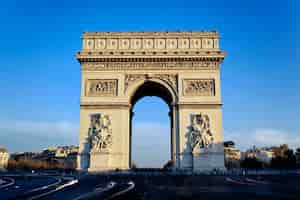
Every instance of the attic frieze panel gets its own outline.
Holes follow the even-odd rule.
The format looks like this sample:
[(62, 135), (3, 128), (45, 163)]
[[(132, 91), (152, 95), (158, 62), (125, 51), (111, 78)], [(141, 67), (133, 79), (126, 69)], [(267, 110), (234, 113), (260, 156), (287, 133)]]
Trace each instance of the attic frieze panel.
[(208, 62), (202, 61), (204, 62), (91, 62), (82, 64), (82, 70), (85, 71), (95, 71), (116, 70), (218, 70), (219, 68), (219, 62), (215, 61), (216, 62), (206, 61)]
[(163, 49), (167, 50), (178, 49), (194, 50), (209, 49), (219, 49), (219, 38), (218, 33), (214, 32), (159, 32), (161, 33), (153, 32), (135, 32), (137, 33), (125, 32), (122, 33), (114, 32), (109, 33), (105, 32), (90, 32), (83, 35), (83, 42), (82, 49), (83, 51), (98, 50), (150, 50)]

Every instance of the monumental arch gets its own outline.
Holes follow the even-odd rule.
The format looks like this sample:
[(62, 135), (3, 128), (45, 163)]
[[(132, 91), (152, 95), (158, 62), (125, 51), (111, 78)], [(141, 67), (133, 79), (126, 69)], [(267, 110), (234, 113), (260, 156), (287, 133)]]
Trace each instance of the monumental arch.
[(132, 109), (135, 103), (144, 96), (157, 96), (163, 99), (168, 105), (170, 110), (171, 137), (171, 158), (174, 163), (174, 170), (204, 171), (215, 169), (224, 169), (224, 158), (222, 124), (221, 101), (220, 65), (224, 58), (224, 52), (219, 49), (219, 34), (214, 31), (203, 31), (199, 32), (84, 32), (82, 38), (82, 49), (76, 56), (81, 65), (82, 78), (81, 83), (80, 116), (80, 147), (78, 159), (78, 170), (101, 171), (119, 169), (123, 170), (130, 169), (131, 161), (131, 131)]

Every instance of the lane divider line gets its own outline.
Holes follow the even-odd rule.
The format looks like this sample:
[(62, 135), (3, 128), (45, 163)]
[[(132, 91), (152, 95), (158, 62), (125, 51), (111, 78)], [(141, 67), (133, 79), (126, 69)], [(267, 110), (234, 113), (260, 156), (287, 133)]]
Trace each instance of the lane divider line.
[(33, 200), (38, 199), (40, 198), (48, 195), (63, 189), (70, 186), (74, 185), (78, 183), (78, 180), (76, 179), (71, 181), (70, 181), (65, 184), (62, 185), (58, 187), (53, 190), (49, 191), (45, 193), (40, 194), (29, 198), (26, 199), (28, 200)]
[(245, 180), (252, 183), (265, 184), (269, 184), (269, 182), (257, 180), (248, 178), (245, 179)]
[(57, 180), (57, 181), (51, 184), (36, 188), (35, 188), (31, 190), (27, 192), (29, 193), (34, 192), (47, 189), (51, 187), (56, 186), (62, 182), (62, 179), (57, 179), (59, 178), (51, 177), (53, 178)]
[(128, 181), (129, 187), (121, 191), (114, 194), (105, 200), (109, 200), (121, 195), (122, 195), (132, 190), (132, 188), (133, 190), (135, 186), (134, 182), (130, 181), (129, 183)]
[(1, 189), (11, 186), (15, 184), (15, 179), (9, 177), (5, 177), (6, 180), (7, 178), (10, 182), (6, 184), (0, 185), (0, 189)]
[(228, 182), (237, 184), (242, 185), (251, 185), (252, 186), (256, 184), (253, 183), (244, 182), (237, 180), (233, 180), (235, 179), (229, 178), (227, 176), (226, 181)]
[(94, 191), (86, 193), (77, 197), (74, 199), (72, 200), (80, 200), (88, 198), (92, 196), (101, 194), (102, 193), (111, 189), (116, 186), (116, 183), (114, 182), (109, 182), (111, 183), (107, 184), (107, 186), (103, 188), (104, 187), (98, 187), (94, 189)]

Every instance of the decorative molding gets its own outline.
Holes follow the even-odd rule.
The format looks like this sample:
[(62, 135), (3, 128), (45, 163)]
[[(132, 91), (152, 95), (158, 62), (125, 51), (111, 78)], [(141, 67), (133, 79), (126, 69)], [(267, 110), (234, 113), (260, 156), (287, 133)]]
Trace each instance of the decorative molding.
[(125, 82), (124, 91), (125, 93), (130, 85), (131, 85), (135, 82), (139, 80), (143, 80), (147, 78), (146, 75), (147, 74), (126, 74), (125, 77)]
[(91, 63), (93, 62), (86, 63), (82, 63), (82, 70), (85, 71), (95, 71), (116, 70), (200, 70), (215, 70), (219, 69), (219, 62), (201, 61), (203, 62), (190, 62), (186, 61), (188, 62), (106, 62), (100, 63), (102, 62)]
[(96, 38), (100, 36), (101, 37), (111, 37), (115, 38), (122, 37), (153, 37), (157, 36), (178, 37), (187, 37), (191, 36), (204, 37), (219, 37), (219, 36), (218, 32), (213, 30), (214, 31), (163, 31), (153, 32), (149, 31), (145, 32), (99, 32), (84, 32), (83, 34), (83, 38)]
[(159, 79), (165, 82), (169, 85), (175, 90), (173, 91), (177, 91), (177, 75), (173, 74), (126, 74), (125, 77), (125, 88), (124, 86), (125, 93), (129, 87), (135, 82), (139, 80), (144, 80)]
[(164, 61), (172, 59), (178, 61), (196, 60), (201, 61), (217, 61), (222, 62), (226, 54), (223, 52), (218, 50), (208, 51), (197, 51), (193, 50), (193, 51), (186, 50), (182, 51), (174, 50), (159, 50), (152, 51), (154, 50), (140, 51), (121, 51), (112, 50), (108, 51), (85, 51), (76, 53), (76, 58), (81, 62), (87, 62), (91, 61), (96, 62), (103, 62), (108, 61), (112, 62), (123, 61), (128, 61), (132, 60), (136, 62), (138, 61), (151, 60), (149, 59), (156, 60), (164, 60)]
[(183, 94), (186, 96), (215, 96), (215, 84), (214, 79), (184, 79), (183, 82)]
[(207, 114), (198, 113), (200, 114), (195, 114), (191, 115), (191, 123), (189, 133), (190, 136), (189, 141), (190, 139), (190, 145), (193, 151), (198, 147), (199, 148), (206, 148), (210, 146), (214, 142), (214, 138), (212, 133), (210, 129), (210, 120)]
[(132, 106), (128, 103), (124, 104), (115, 104), (99, 102), (83, 102), (85, 103), (81, 103), (80, 106), (81, 109), (104, 109), (102, 108), (106, 109), (108, 108), (111, 109), (128, 109)]
[(99, 113), (95, 114), (90, 115), (90, 125), (88, 133), (88, 138), (90, 142), (91, 146), (91, 152), (98, 152), (109, 151), (112, 145), (112, 123), (111, 119), (109, 115), (103, 115)]

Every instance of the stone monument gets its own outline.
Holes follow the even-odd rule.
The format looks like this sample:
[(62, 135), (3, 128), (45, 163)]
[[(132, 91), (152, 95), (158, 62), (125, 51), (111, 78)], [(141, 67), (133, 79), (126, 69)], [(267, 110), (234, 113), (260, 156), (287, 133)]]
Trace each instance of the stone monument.
[(226, 55), (219, 49), (219, 34), (214, 31), (205, 31), (201, 32), (85, 32), (82, 38), (83, 42), (81, 51), (76, 56), (81, 65), (82, 76), (81, 85), (80, 118), (80, 150), (78, 158), (78, 170), (101, 171), (120, 169), (124, 171), (131, 168), (131, 137), (132, 109), (137, 101), (145, 96), (157, 96), (163, 99), (168, 105), (170, 110), (171, 137), (171, 159), (174, 163), (174, 170), (183, 170), (199, 172), (215, 169), (224, 169), (224, 155), (222, 125), (220, 77), (220, 65)]

